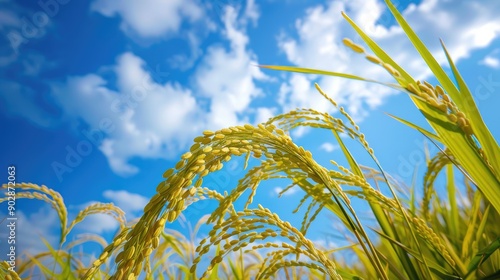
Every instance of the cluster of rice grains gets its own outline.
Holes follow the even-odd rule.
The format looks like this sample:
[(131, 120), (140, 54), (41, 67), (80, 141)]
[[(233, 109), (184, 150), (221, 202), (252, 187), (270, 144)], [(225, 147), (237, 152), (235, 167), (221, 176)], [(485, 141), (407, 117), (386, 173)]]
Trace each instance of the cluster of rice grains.
[(435, 195), (435, 191), (433, 187), (434, 182), (440, 172), (445, 166), (454, 162), (454, 160), (447, 148), (445, 151), (441, 151), (435, 155), (429, 163), (426, 172), (424, 176), (423, 195), (422, 203), (421, 205), (422, 213), (426, 220), (430, 220), (430, 204), (432, 196)]
[[(371, 192), (363, 192), (365, 196), (383, 196), (380, 192), (371, 188), (363, 177), (352, 173), (348, 169), (336, 164), (340, 171), (329, 170), (317, 163), (310, 152), (294, 143), (287, 132), (299, 126), (306, 126), (331, 130), (337, 133), (344, 133), (360, 142), (371, 155), (373, 151), (369, 146), (359, 128), (343, 108), (338, 108), (340, 112), (347, 120), (347, 124), (341, 119), (310, 109), (299, 109), (274, 117), (264, 124), (237, 126), (222, 129), (218, 131), (205, 131), (202, 136), (196, 137), (190, 151), (182, 155), (180, 160), (175, 166), (164, 173), (166, 180), (158, 185), (157, 192), (145, 208), (144, 215), (127, 235), (123, 251), (116, 259), (118, 265), (116, 275), (111, 279), (120, 279), (124, 276), (134, 279), (144, 270), (149, 270), (144, 264), (154, 249), (158, 247), (160, 235), (163, 231), (166, 221), (173, 222), (186, 207), (200, 199), (212, 198), (218, 201), (219, 205), (206, 222), (214, 226), (208, 237), (202, 240), (196, 251), (198, 254), (191, 268), (191, 273), (197, 274), (197, 267), (202, 258), (214, 246), (223, 245), (201, 277), (206, 277), (216, 264), (220, 263), (227, 254), (233, 251), (264, 248), (275, 248), (263, 262), (257, 278), (267, 278), (273, 275), (283, 266), (298, 266), (328, 274), (332, 278), (340, 278), (336, 271), (334, 263), (305, 236), (310, 224), (324, 207), (339, 213), (355, 215), (354, 211), (350, 206), (350, 200), (342, 189), (341, 185), (356, 186)], [(307, 208), (300, 230), (285, 222), (281, 221), (277, 215), (264, 208), (250, 209), (256, 189), (261, 181), (275, 178), (287, 178), (292, 181), (285, 191), (292, 187), (301, 187), (305, 192), (305, 196), (301, 201), (299, 207), (311, 198), (312, 202)], [(247, 173), (230, 192), (219, 193), (203, 185), (203, 178), (211, 173), (222, 169), (225, 163), (235, 156), (245, 156), (245, 169), (251, 156), (260, 160), (260, 164), (250, 169)], [(247, 189), (251, 191), (242, 211), (237, 211), (233, 205)], [(353, 228), (362, 236), (367, 237), (360, 223), (353, 222), (348, 225)], [(265, 240), (274, 237), (288, 239), (289, 243), (284, 242), (280, 245)], [(338, 105), (317, 86), (318, 90), (336, 107)], [(395, 208), (394, 201), (384, 197), (389, 208)], [(251, 246), (254, 241), (266, 242), (260, 245)], [(299, 261), (298, 256), (307, 257), (309, 261)], [(295, 261), (286, 259), (290, 255), (297, 256)]]
[[(352, 49), (355, 53), (365, 54), (366, 59), (373, 63), (381, 66), (392, 76), (393, 76), (400, 85), (415, 98), (423, 102), (435, 110), (445, 115), (447, 120), (466, 135), (470, 141), (471, 144), (477, 148), (478, 152), (487, 164), (488, 160), (484, 152), (478, 144), (469, 120), (465, 114), (457, 106), (440, 85), (434, 86), (426, 81), (414, 81), (405, 79), (393, 66), (388, 63), (383, 62), (380, 58), (372, 55), (366, 54), (365, 49), (346, 37), (343, 42), (346, 46)], [(490, 163), (489, 166), (492, 168)]]

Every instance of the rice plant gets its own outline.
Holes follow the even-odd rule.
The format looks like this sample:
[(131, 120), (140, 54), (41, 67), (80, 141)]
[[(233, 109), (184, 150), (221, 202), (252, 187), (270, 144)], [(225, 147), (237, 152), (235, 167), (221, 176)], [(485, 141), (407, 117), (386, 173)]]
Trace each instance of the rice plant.
[[(97, 243), (103, 247), (109, 246), (104, 238), (95, 234), (85, 234), (79, 235), (73, 240), (68, 242), (67, 238), (76, 225), (77, 225), (90, 215), (97, 214), (104, 214), (109, 215), (117, 221), (120, 227), (119, 232), (122, 232), (126, 228), (125, 214), (121, 209), (110, 203), (94, 203), (89, 205), (78, 213), (72, 221), (68, 225), (68, 215), (67, 208), (61, 195), (57, 192), (45, 186), (41, 186), (27, 183), (17, 183), (15, 187), (16, 189), (16, 199), (35, 199), (43, 201), (49, 204), (56, 212), (58, 216), (60, 224), (60, 237), (57, 248), (53, 248), (53, 245), (42, 239), (41, 242), (47, 247), (47, 251), (34, 254), (23, 254), (21, 263), (17, 265), (15, 273), (9, 270), (6, 262), (0, 273), (2, 277), (15, 279), (19, 279), (19, 275), (29, 278), (37, 276), (46, 279), (79, 279), (87, 269), (89, 264), (85, 264), (84, 260), (90, 258), (85, 254), (74, 249), (91, 242)], [(102, 269), (97, 275), (101, 278), (109, 275), (109, 269)], [(7, 197), (1, 197), (0, 203), (7, 201)], [(7, 190), (9, 185), (3, 184), (2, 189)]]
[[(417, 130), (430, 139), (440, 148), (440, 152), (428, 159), (423, 187), (407, 188), (384, 171), (364, 135), (349, 114), (316, 85), (317, 90), (341, 113), (338, 117), (312, 109), (298, 109), (273, 117), (263, 124), (235, 126), (215, 131), (205, 131), (195, 139), (189, 151), (183, 154), (175, 166), (162, 175), (166, 179), (157, 186), (156, 193), (144, 209), (144, 214), (134, 225), (124, 226), (93, 263), (82, 266), (63, 250), (49, 250), (51, 258), (60, 264), (62, 273), (68, 268), (84, 279), (135, 279), (142, 277), (149, 279), (263, 279), (271, 278), (306, 279), (500, 279), (500, 227), (496, 226), (500, 220), (500, 148), (483, 121), (470, 92), (443, 44), (454, 77), (449, 77), (392, 4), (386, 0), (388, 7), (434, 75), (440, 85), (416, 80), (401, 67), (345, 14), (344, 18), (351, 24), (372, 52), (344, 38), (344, 44), (391, 74), (396, 83), (386, 85), (407, 93), (434, 131), (430, 131), (397, 117), (398, 121)], [(286, 191), (296, 187), (304, 191), (304, 196), (296, 207), (305, 209), (300, 224), (292, 224), (262, 205), (255, 205), (252, 200), (262, 182), (276, 179), (289, 181)], [(329, 130), (341, 148), (347, 166), (339, 165), (340, 159), (330, 161), (333, 168), (320, 165), (306, 148), (297, 145), (289, 135), (298, 126)], [(199, 200), (216, 200), (218, 207), (202, 221), (211, 228), (207, 236), (199, 240), (165, 228), (167, 224), (181, 217), (184, 210)], [(310, 226), (321, 212), (331, 213), (343, 227), (349, 246), (333, 249), (323, 248), (308, 238)], [(220, 193), (204, 184), (204, 177), (222, 169), (226, 163), (236, 157), (243, 157), (248, 171), (229, 192)], [(52, 195), (52, 200), (48, 196), (26, 193), (25, 197), (45, 200), (57, 210), (61, 221), (61, 246), (74, 222), (66, 226), (67, 214), (61, 198), (51, 190), (43, 189), (42, 193)], [(267, 65), (262, 68), (311, 74), (328, 75), (371, 82), (371, 79), (343, 73), (295, 67)], [(360, 166), (347, 147), (343, 135), (359, 143), (373, 160), (373, 167)], [(364, 201), (373, 213), (376, 226), (362, 222), (354, 200)], [(442, 173), (445, 179), (444, 196), (436, 192), (436, 177)], [(348, 262), (341, 256), (349, 252), (356, 256), (357, 262)], [(4, 266), (0, 272), (5, 277), (17, 277), (16, 273), (9, 273)], [(25, 184), (18, 187), (40, 191), (40, 187)], [(31, 259), (31, 266), (39, 265), (39, 256)], [(405, 191), (412, 193), (409, 200), (401, 193)], [(82, 220), (93, 208), (80, 215)], [(455, 180), (457, 171), (463, 180)], [(417, 201), (420, 191), (423, 199)], [(121, 213), (113, 208), (112, 213)], [(104, 210), (96, 206), (95, 211)]]

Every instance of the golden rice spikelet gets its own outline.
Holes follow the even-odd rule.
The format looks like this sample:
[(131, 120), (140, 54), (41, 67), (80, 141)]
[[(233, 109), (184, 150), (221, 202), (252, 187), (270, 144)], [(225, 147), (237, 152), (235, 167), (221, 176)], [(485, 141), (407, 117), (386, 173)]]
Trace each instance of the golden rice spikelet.
[(183, 159), (189, 159), (192, 155), (192, 153), (191, 152), (187, 152), (180, 157)]
[(349, 47), (353, 45), (354, 43), (352, 40), (348, 38), (344, 38), (342, 41), (344, 44), (345, 45)]
[(378, 64), (382, 64), (383, 62), (382, 60), (375, 56), (371, 55), (367, 55), (366, 58), (368, 60), (373, 63)]
[(205, 130), (204, 132), (203, 130), (203, 135), (206, 136), (213, 136), (215, 133), (214, 132), (209, 130)]
[(400, 73), (389, 64), (387, 63), (383, 63), (383, 66), (391, 75), (395, 77), (399, 77), (401, 76)]
[(153, 237), (152, 244), (152, 248), (156, 249), (159, 245), (160, 241), (160, 238), (159, 237), (155, 237), (154, 239)]
[(166, 178), (170, 177), (174, 172), (174, 169), (171, 168), (169, 169), (168, 170), (164, 172), (163, 177)]
[(211, 152), (213, 148), (210, 146), (205, 146), (207, 147), (203, 148), (203, 152), (206, 153), (207, 153)]
[[(185, 160), (180, 160), (182, 161), (177, 162), (176, 166), (175, 164), (175, 169), (179, 170), (180, 169), (183, 167), (184, 167), (185, 163)], [(169, 176), (163, 176), (166, 178)]]
[(414, 94), (419, 95), (420, 95), (420, 92), (414, 84), (409, 83), (407, 86), (407, 90)]
[(344, 38), (343, 41), (344, 45), (345, 45), (353, 50), (354, 52), (359, 53), (364, 53), (365, 51), (363, 47), (359, 45), (354, 43), (351, 39), (347, 38)]
[(101, 265), (102, 263), (103, 262), (99, 259), (98, 259), (94, 261), (92, 265), (95, 267), (97, 267)]

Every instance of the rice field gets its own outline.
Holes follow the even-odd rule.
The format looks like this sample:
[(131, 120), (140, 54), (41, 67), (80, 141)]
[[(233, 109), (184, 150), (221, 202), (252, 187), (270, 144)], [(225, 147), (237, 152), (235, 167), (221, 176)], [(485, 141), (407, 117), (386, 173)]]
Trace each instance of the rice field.
[[(427, 130), (400, 117), (391, 117), (418, 131), (439, 147), (439, 152), (429, 156), (422, 185), (405, 186), (384, 171), (362, 130), (345, 109), (341, 107), (316, 83), (316, 90), (340, 113), (336, 116), (310, 108), (297, 109), (271, 118), (266, 123), (229, 127), (215, 131), (203, 131), (193, 141), (191, 148), (182, 155), (175, 166), (165, 171), (154, 195), (144, 209), (144, 215), (136, 221), (127, 222), (123, 211), (112, 204), (95, 203), (82, 210), (72, 221), (68, 220), (68, 210), (61, 195), (48, 187), (25, 183), (16, 184), (17, 198), (42, 200), (57, 212), (60, 223), (60, 244), (56, 249), (47, 244), (47, 251), (36, 255), (25, 255), (14, 273), (4, 261), (0, 270), (2, 279), (30, 279), (34, 273), (48, 279), (465, 279), (500, 279), (500, 151), (498, 144), (484, 123), (471, 93), (442, 42), (443, 51), (448, 59), (451, 75), (439, 64), (390, 1), (386, 1), (391, 12), (432, 72), (439, 84), (416, 80), (400, 66), (345, 14), (341, 14), (363, 40), (367, 49), (347, 38), (342, 42), (355, 53), (366, 57), (366, 63), (374, 63), (393, 77), (394, 82), (384, 85), (405, 93), (413, 102), (433, 130)], [(267, 206), (253, 203), (254, 197), (261, 183), (275, 179), (286, 180), (289, 184), (283, 191), (298, 187), (305, 193), (296, 209), (302, 208), (297, 225), (282, 219)], [(343, 159), (333, 159), (328, 167), (317, 162), (308, 148), (297, 145), (289, 134), (300, 126), (329, 131), (342, 150)], [(342, 227), (350, 245), (333, 249), (324, 247), (309, 238), (310, 226), (321, 213), (330, 213)], [(121, 226), (111, 242), (98, 235), (85, 235), (68, 243), (67, 237), (75, 226), (88, 216), (99, 213), (110, 214)], [(223, 169), (225, 164), (237, 158), (244, 159), (246, 172), (235, 185), (223, 193), (204, 185), (204, 178)], [(189, 236), (168, 228), (168, 224), (177, 220), (189, 206), (205, 200), (216, 201), (216, 209), (202, 218)], [(374, 83), (370, 78), (323, 70), (286, 66), (260, 65), (264, 69), (340, 77)], [(346, 146), (345, 141), (354, 141), (360, 144), (372, 160), (372, 166), (360, 165)], [(104, 249), (94, 258), (77, 253), (72, 249), (92, 243), (99, 243)], [(360, 217), (360, 211), (353, 200), (362, 200), (373, 214), (374, 224), (366, 224)], [(200, 237), (196, 233), (203, 224), (211, 228), (208, 235)], [(445, 188), (437, 189), (437, 176), (443, 176)], [(346, 254), (355, 255), (355, 262), (345, 259)], [(8, 201), (5, 195), (0, 202)], [(402, 193), (410, 193), (409, 199)], [(283, 197), (278, 203), (286, 203)]]

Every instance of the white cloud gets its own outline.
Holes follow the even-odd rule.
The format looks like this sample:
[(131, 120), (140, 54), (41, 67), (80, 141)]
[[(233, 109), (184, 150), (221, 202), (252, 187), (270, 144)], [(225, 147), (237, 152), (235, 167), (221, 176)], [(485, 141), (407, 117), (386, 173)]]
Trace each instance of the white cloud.
[[(123, 175), (132, 174), (138, 171), (136, 167), (128, 163), (129, 159), (134, 157), (155, 158), (164, 158), (175, 155), (178, 150), (185, 147), (187, 140), (192, 138), (196, 132), (200, 131), (200, 120), (199, 109), (191, 91), (184, 88), (176, 83), (159, 84), (154, 82), (151, 76), (155, 74), (145, 70), (145, 63), (138, 57), (130, 53), (125, 53), (118, 58), (117, 65), (113, 68), (117, 78), (116, 86), (118, 91), (113, 90), (101, 76), (90, 74), (79, 77), (71, 77), (63, 84), (54, 84), (52, 90), (53, 97), (63, 110), (67, 118), (72, 121), (82, 121), (95, 133), (89, 133), (94, 135), (106, 135), (103, 141), (99, 144), (99, 148), (107, 157), (111, 167), (115, 172)], [(87, 129), (80, 132), (89, 134)]]
[(117, 206), (123, 210), (127, 215), (127, 220), (131, 220), (135, 218), (134, 214), (139, 211), (142, 211), (148, 202), (150, 200), (145, 197), (141, 195), (129, 192), (125, 190), (120, 190), (116, 191), (112, 190), (106, 190), (103, 194), (103, 196), (113, 202)]
[(184, 41), (188, 48), (178, 48), (175, 54), (171, 54), (166, 60), (172, 68), (178, 69), (184, 71), (191, 69), (203, 53), (201, 45), (205, 37), (212, 31), (216, 30), (216, 26), (207, 13), (205, 5), (195, 0), (171, 0), (167, 1), (157, 0), (136, 1), (132, 0), (121, 1), (107, 0), (95, 0), (91, 6), (91, 10), (97, 12), (106, 17), (113, 17), (118, 16), (120, 19), (120, 29), (130, 38), (140, 45), (147, 46), (159, 40), (156, 39), (169, 39), (173, 37)]
[[(342, 44), (342, 38), (348, 37), (359, 43), (359, 39), (348, 23), (340, 16), (340, 11), (347, 11), (349, 16), (371, 36), (411, 74), (418, 78), (424, 78), (431, 74), (399, 27), (391, 26), (387, 27), (388, 22), (386, 18), (381, 18), (384, 7), (381, 1), (373, 0), (365, 1), (357, 0), (355, 1), (330, 1), (325, 5), (318, 5), (306, 10), (305, 16), (296, 21), (297, 36), (282, 35), (279, 40), (279, 45), (291, 63), (301, 66), (350, 73), (376, 80), (392, 81), (388, 75), (378, 67), (365, 60), (363, 56), (354, 53)], [(446, 60), (439, 43), (439, 37), (443, 39), (455, 61), (468, 57), (473, 50), (486, 47), (500, 34), (500, 23), (497, 19), (497, 15), (500, 10), (500, 1), (483, 1), (480, 5), (474, 2), (464, 1), (453, 2), (448, 1), (425, 0), (417, 5), (411, 3), (403, 13), (407, 20), (442, 64)], [(314, 90), (313, 82), (317, 81), (324, 91), (340, 104), (346, 106), (349, 113), (359, 120), (366, 116), (367, 110), (375, 108), (383, 103), (394, 92), (382, 86), (335, 78), (310, 76), (291, 74), (289, 79), (281, 86), (279, 103), (287, 110), (299, 107), (310, 107), (320, 110), (333, 111), (332, 106)]]
[(245, 17), (250, 20), (251, 20), (254, 26), (257, 25), (257, 22), (260, 16), (260, 11), (259, 13), (258, 7), (255, 2), (255, 0), (247, 0), (246, 2), (245, 13)]
[(263, 93), (254, 82), (261, 80), (266, 80), (267, 78), (256, 65), (258, 64), (255, 55), (247, 49), (249, 39), (245, 32), (245, 16), (238, 21), (238, 11), (231, 7), (227, 7), (223, 18), (225, 27), (223, 34), (230, 43), (229, 51), (220, 46), (210, 47), (203, 61), (195, 76), (196, 82), (201, 94), (206, 97), (210, 98), (210, 112), (208, 116), (209, 123), (211, 127), (218, 128), (229, 125), (234, 125), (240, 122), (238, 115), (244, 112), (249, 107), (251, 100)]
[(329, 142), (326, 142), (321, 145), (320, 145), (319, 149), (330, 153), (339, 148), (339, 146)]
[(438, 58), (441, 63), (445, 63), (445, 57), (441, 49), (438, 38), (443, 39), (454, 60), (469, 57), (472, 51), (478, 49), (486, 47), (492, 43), (492, 41), (500, 35), (500, 23), (497, 16), (500, 9), (500, 2), (492, 0), (484, 1), (480, 3), (465, 1), (454, 2), (450, 1), (427, 0), (418, 6), (411, 4), (404, 14), (408, 21), (422, 38), (423, 41), (428, 44), (432, 51), (438, 55)]
[(275, 116), (276, 112), (276, 108), (258, 107), (257, 109), (256, 107), (256, 112), (255, 123), (257, 124), (267, 122), (271, 117)]
[(483, 64), (492, 68), (500, 68), (500, 60), (498, 58), (490, 56), (486, 56), (481, 62), (480, 60), (480, 64)]
[(203, 10), (194, 0), (171, 0), (167, 1), (159, 0), (147, 0), (141, 1), (127, 0), (123, 1), (103, 0), (97, 0), (92, 3), (91, 9), (108, 17), (120, 16), (122, 20), (121, 25), (121, 29), (128, 34), (137, 34), (142, 37), (161, 37), (171, 33), (177, 33), (181, 27), (184, 20), (191, 22), (195, 22), (204, 18), (204, 14)]
[(183, 71), (193, 68), (195, 63), (202, 54), (203, 52), (199, 46), (201, 40), (194, 31), (188, 31), (184, 33), (185, 40), (188, 42), (190, 54), (177, 54), (167, 59), (171, 67)]
[(496, 68), (494, 69), (500, 68), (500, 49), (496, 49), (494, 50), (483, 58), (483, 59), (478, 63), (492, 68)]

